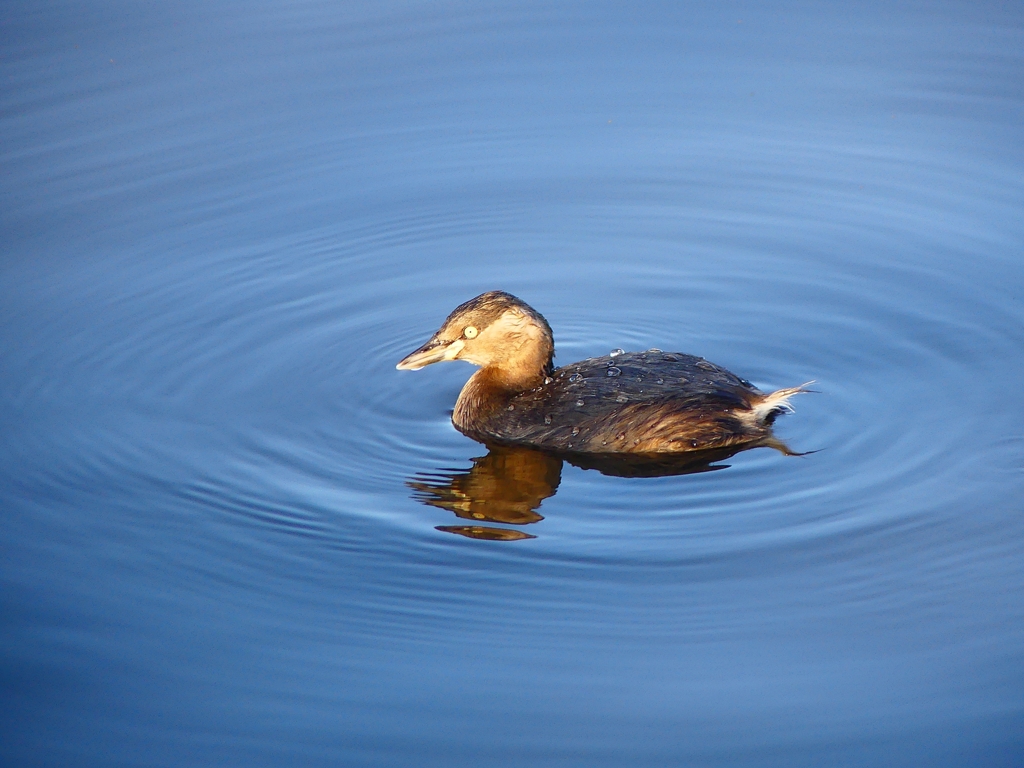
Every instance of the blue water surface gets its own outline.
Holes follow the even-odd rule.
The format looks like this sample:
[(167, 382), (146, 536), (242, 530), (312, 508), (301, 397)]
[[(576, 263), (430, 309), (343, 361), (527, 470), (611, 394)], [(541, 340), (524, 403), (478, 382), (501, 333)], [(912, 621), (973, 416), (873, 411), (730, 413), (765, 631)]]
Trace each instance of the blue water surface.
[[(8, 2), (0, 13), (0, 510), (0, 687), (0, 756), (7, 766), (77, 766), (1018, 766), (1024, 760), (1024, 8), (1018, 3), (822, 3)], [(455, 432), (448, 415), (471, 369), (462, 363), (400, 373), (394, 363), (425, 341), (455, 305), (493, 288), (520, 295), (553, 325), (560, 365), (621, 347), (697, 353), (768, 389), (816, 382), (776, 430), (799, 457), (759, 447), (722, 461), (718, 471), (649, 478), (611, 476), (567, 463), (530, 505), (534, 521), (485, 521), (534, 538), (491, 542), (438, 529), (475, 523), (468, 506), (433, 504), (424, 484), (446, 490), (486, 462), (487, 449)]]

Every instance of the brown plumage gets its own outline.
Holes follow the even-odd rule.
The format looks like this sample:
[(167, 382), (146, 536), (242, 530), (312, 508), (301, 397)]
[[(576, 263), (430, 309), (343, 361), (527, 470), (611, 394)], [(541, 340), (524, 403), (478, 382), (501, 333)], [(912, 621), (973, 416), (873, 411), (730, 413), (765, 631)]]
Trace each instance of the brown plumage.
[(592, 358), (557, 369), (553, 368), (554, 345), (550, 326), (540, 314), (513, 295), (493, 290), (458, 306), (428, 342), (397, 364), (399, 370), (416, 370), (434, 362), (461, 358), (480, 366), (461, 391), (451, 420), (465, 435), (485, 443), (526, 445), (549, 450), (582, 453), (673, 453), (767, 442), (771, 437), (771, 425), (777, 415), (789, 409), (788, 398), (805, 390), (800, 386), (765, 394), (732, 373), (696, 356), (653, 350)]

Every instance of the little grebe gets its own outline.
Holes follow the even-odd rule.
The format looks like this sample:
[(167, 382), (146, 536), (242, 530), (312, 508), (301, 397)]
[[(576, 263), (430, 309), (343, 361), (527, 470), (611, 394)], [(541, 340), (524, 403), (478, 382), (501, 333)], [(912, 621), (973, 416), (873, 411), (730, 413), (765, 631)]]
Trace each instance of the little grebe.
[(548, 450), (582, 453), (673, 453), (750, 444), (769, 440), (774, 417), (790, 409), (788, 398), (805, 390), (799, 386), (765, 394), (730, 372), (698, 357), (655, 350), (639, 353), (616, 352), (555, 369), (553, 337), (549, 324), (538, 312), (516, 297), (498, 290), (483, 294), (457, 307), (430, 340), (396, 365), (399, 370), (416, 370), (436, 362), (461, 359), (480, 366), (461, 391), (451, 418), (457, 430), (483, 443), (526, 445)]

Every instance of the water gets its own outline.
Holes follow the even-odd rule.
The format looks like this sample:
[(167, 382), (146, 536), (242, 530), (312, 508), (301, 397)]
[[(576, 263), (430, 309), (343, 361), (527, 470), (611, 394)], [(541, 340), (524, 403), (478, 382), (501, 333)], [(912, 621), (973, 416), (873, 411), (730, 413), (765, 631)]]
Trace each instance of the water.
[[(1024, 365), (1023, 13), (1015, 4), (695, 4), (311, 4), (9, 4), (2, 17), (0, 351), (4, 763), (23, 765), (1019, 765), (1024, 758), (1024, 409), (1019, 398)], [(572, 465), (490, 455), (450, 427), (449, 412), (471, 368), (456, 363), (407, 374), (393, 369), (460, 301), (497, 287), (522, 296), (550, 320), (561, 365), (618, 347), (698, 353), (767, 389), (817, 381), (776, 431), (801, 457), (760, 448), (717, 462), (718, 470), (662, 477), (616, 477)], [(495, 476), (506, 483), (489, 502), (509, 540), (480, 540), (444, 530), (474, 525), (473, 504), (439, 504)]]

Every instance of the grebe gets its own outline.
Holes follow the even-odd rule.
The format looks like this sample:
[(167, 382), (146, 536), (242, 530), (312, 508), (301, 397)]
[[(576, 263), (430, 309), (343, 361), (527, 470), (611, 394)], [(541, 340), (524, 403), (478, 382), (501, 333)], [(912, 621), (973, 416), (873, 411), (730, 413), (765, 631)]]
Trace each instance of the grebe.
[(732, 373), (697, 356), (653, 350), (636, 353), (615, 352), (555, 369), (552, 331), (544, 317), (520, 299), (502, 291), (489, 291), (456, 307), (429, 341), (396, 364), (399, 370), (417, 370), (435, 362), (460, 359), (480, 366), (461, 391), (452, 416), (453, 425), (465, 435), (487, 444), (528, 446), (558, 452), (616, 454), (665, 454), (770, 442), (772, 423), (779, 414), (790, 410), (789, 397), (807, 390), (800, 386), (765, 394)]

